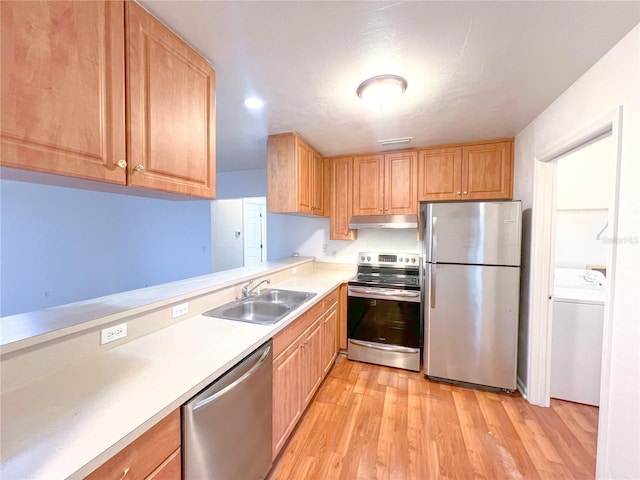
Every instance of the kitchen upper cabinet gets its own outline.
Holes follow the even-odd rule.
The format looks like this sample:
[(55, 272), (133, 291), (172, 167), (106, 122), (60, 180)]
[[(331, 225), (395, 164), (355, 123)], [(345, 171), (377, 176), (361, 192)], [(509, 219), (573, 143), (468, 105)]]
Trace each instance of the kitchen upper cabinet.
[(462, 195), (462, 148), (444, 148), (440, 149), (433, 149), (419, 151), (418, 178), (419, 201), (459, 200)]
[(18, 2), (4, 1), (0, 3), (1, 13), (1, 148), (0, 163), (5, 166), (121, 184), (126, 184), (125, 99), (124, 67), (125, 49), (123, 2)]
[(311, 167), (313, 171), (310, 179), (311, 183), (312, 200), (311, 203), (311, 211), (313, 215), (323, 216), (325, 214), (324, 205), (324, 159), (317, 152), (313, 151), (311, 153)]
[(472, 145), (463, 147), (463, 173), (462, 182), (463, 198), (472, 200), (497, 199), (507, 200), (512, 198), (513, 178), (513, 141), (479, 145)]
[(353, 161), (353, 188), (352, 211), (352, 215), (379, 215), (383, 214), (384, 204), (384, 175), (385, 171), (384, 162), (384, 155), (356, 156)]
[(295, 213), (320, 216), (324, 215), (324, 174), (323, 157), (294, 132), (268, 136), (267, 151), (267, 166), (268, 186), (267, 203), (269, 212), (276, 213)]
[(127, 24), (127, 80), (129, 92), (128, 116), (129, 124), (129, 159), (130, 185), (207, 198), (215, 198), (215, 74), (208, 62), (177, 36), (135, 2), (126, 2)]
[(215, 198), (215, 74), (207, 61), (135, 2), (101, 1), (83, 2), (73, 1), (39, 2), (0, 2), (2, 15), (1, 152), (0, 163), (5, 166), (207, 198)]
[(355, 157), (353, 161), (353, 215), (411, 214), (416, 214), (418, 206), (417, 191), (417, 151), (398, 152), (382, 155), (371, 155)]
[(385, 155), (385, 192), (384, 196), (385, 200), (384, 209), (385, 214), (417, 214), (418, 205), (417, 194), (417, 152), (413, 151), (409, 152), (398, 152)]
[(513, 160), (513, 141), (500, 142), (445, 148), (424, 149), (419, 152), (418, 175), (418, 181), (419, 201), (474, 200), (506, 200), (512, 198)]
[(357, 231), (349, 229), (349, 224), (352, 213), (352, 203), (353, 157), (340, 157), (325, 160), (329, 166), (328, 173), (325, 179), (330, 185), (329, 191), (330, 199), (330, 239), (335, 240), (355, 240)]

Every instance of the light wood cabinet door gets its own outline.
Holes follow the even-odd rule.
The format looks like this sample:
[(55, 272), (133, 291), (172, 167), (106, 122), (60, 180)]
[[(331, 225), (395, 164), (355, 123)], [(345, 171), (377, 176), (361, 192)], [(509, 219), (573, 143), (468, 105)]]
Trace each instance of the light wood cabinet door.
[[(143, 479), (156, 473), (157, 478), (176, 478), (171, 476), (171, 472), (180, 471), (180, 455), (175, 452), (180, 452), (181, 432), (180, 412), (178, 408), (163, 419), (133, 442), (111, 458), (85, 478), (89, 480), (116, 479), (124, 478)], [(159, 470), (164, 467), (168, 468), (161, 476)]]
[(462, 198), (462, 147), (423, 150), (419, 152), (418, 171), (418, 197), (419, 201), (433, 201), (458, 200)]
[(272, 442), (273, 458), (275, 458), (302, 414), (303, 409), (301, 380), (303, 364), (301, 343), (297, 340), (275, 358), (273, 363), (272, 398), (273, 415), (272, 428)]
[(418, 155), (416, 151), (387, 154), (384, 157), (385, 168), (384, 183), (384, 214), (417, 214), (418, 205), (417, 190), (417, 161)]
[(297, 159), (297, 187), (298, 211), (304, 213), (312, 213), (312, 182), (311, 182), (313, 171), (313, 156), (310, 148), (304, 142), (296, 141)]
[(356, 237), (356, 231), (349, 229), (349, 224), (352, 213), (352, 181), (353, 157), (343, 157), (341, 158), (326, 159), (331, 164), (330, 189), (330, 239), (335, 240), (354, 240)]
[(303, 409), (308, 405), (317, 389), (322, 381), (324, 372), (323, 357), (323, 343), (322, 339), (323, 333), (323, 328), (322, 317), (320, 317), (307, 331), (303, 338), (302, 345), (302, 361), (303, 365), (302, 376), (302, 387)]
[(347, 312), (348, 290), (348, 284), (342, 283), (339, 288), (338, 305), (337, 303), (338, 315), (338, 344), (340, 350), (347, 350)]
[(126, 2), (127, 66), (129, 146), (129, 185), (208, 198), (215, 198), (215, 74), (208, 62), (166, 27), (135, 2)]
[(322, 322), (323, 322), (323, 376), (326, 376), (331, 368), (338, 352), (338, 308), (335, 306), (324, 315)]
[(384, 207), (384, 177), (385, 173), (384, 160), (384, 155), (372, 155), (368, 156), (358, 156), (353, 159), (353, 190), (352, 211), (353, 215), (382, 215)]
[(117, 166), (119, 160), (126, 160), (125, 125), (124, 41), (124, 3), (107, 1), (81, 2), (74, 1), (38, 2), (2, 1), (1, 6), (1, 117), (0, 126), (1, 138), (0, 163), (5, 166), (122, 184), (126, 183), (126, 170)]
[(463, 199), (468, 200), (501, 199), (512, 199), (513, 155), (512, 150), (513, 142), (503, 142), (469, 146), (463, 147), (463, 179), (462, 183)]
[(144, 480), (181, 480), (182, 474), (181, 449), (178, 449), (155, 470)]
[(270, 213), (297, 213), (322, 216), (326, 214), (324, 207), (324, 167), (323, 158), (314, 149), (295, 133), (286, 133), (269, 136), (267, 146), (267, 207)]
[(311, 155), (312, 174), (310, 180), (312, 193), (311, 212), (313, 215), (322, 216), (324, 215), (324, 162), (322, 157), (316, 152), (312, 150)]

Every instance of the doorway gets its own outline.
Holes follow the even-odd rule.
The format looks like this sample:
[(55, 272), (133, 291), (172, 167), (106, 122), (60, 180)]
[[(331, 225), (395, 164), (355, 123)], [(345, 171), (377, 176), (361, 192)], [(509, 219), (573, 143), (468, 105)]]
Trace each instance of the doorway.
[(249, 197), (238, 199), (224, 199), (211, 202), (211, 214), (212, 272), (216, 272), (259, 264), (266, 262), (267, 254), (266, 227), (266, 197)]
[(266, 259), (266, 201), (265, 197), (259, 197), (257, 198), (245, 198), (243, 202), (243, 218), (244, 240), (244, 266), (254, 265), (264, 263)]
[(556, 166), (555, 206), (555, 223), (552, 227), (554, 252), (552, 259), (553, 278), (552, 291), (552, 305), (549, 311), (549, 322), (551, 326), (550, 397), (599, 407), (602, 355), (602, 337), (604, 316), (608, 251), (607, 237), (612, 164), (611, 131), (604, 135), (555, 160)]

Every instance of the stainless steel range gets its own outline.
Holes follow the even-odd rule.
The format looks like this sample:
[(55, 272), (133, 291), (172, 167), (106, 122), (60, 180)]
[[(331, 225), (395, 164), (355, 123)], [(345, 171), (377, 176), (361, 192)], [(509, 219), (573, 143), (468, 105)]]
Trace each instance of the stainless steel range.
[(361, 252), (358, 256), (358, 267), (356, 276), (348, 283), (347, 348), (349, 359), (406, 369), (416, 371), (420, 371), (421, 324), (420, 326), (421, 304), (420, 255), (411, 253), (395, 253)]

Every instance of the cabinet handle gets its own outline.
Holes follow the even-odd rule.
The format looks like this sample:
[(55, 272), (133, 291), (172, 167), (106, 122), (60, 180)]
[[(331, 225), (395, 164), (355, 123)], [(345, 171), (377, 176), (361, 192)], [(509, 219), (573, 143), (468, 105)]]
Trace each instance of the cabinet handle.
[(469, 193), (466, 191), (464, 191), (463, 194), (466, 195)]
[(127, 166), (127, 162), (123, 159), (121, 159), (116, 162), (116, 164), (117, 166), (123, 169), (125, 169)]
[(130, 470), (130, 467), (127, 467), (123, 472), (123, 473), (119, 480), (124, 480), (125, 476), (126, 477)]
[(139, 164), (135, 167), (135, 170), (138, 172), (144, 172), (145, 169), (143, 165)]
[(457, 195), (461, 195), (461, 191), (457, 191), (456, 193)]

